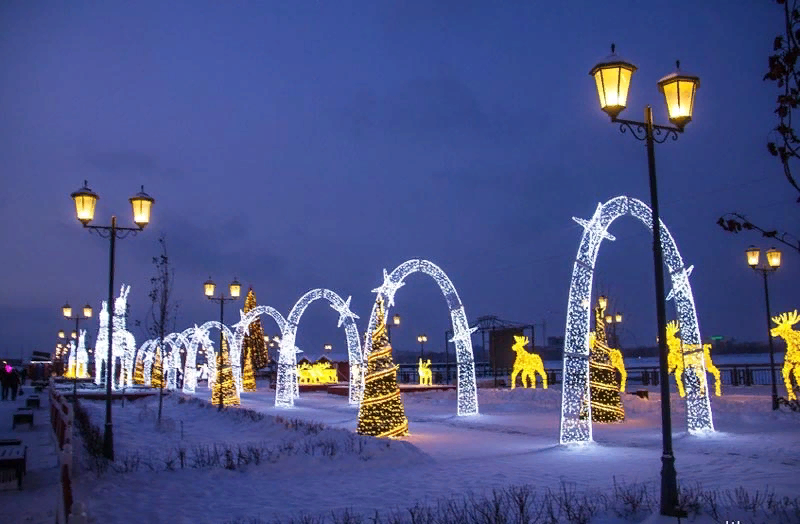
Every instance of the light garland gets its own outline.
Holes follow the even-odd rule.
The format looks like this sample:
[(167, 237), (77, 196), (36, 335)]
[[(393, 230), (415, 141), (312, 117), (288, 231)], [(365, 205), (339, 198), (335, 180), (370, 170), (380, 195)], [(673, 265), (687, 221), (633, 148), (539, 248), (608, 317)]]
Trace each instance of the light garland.
[(303, 363), (298, 365), (297, 371), (298, 377), (298, 382), (302, 384), (332, 384), (338, 382), (338, 374), (336, 369), (328, 362), (317, 362), (313, 364)]
[(347, 342), (350, 367), (349, 400), (350, 405), (360, 403), (362, 382), (360, 362), (362, 358), (358, 330), (355, 319), (360, 318), (350, 310), (350, 297), (345, 301), (336, 293), (328, 289), (318, 288), (309, 291), (301, 297), (293, 307), (286, 320), (285, 327), (282, 331), (278, 363), (275, 403), (276, 407), (293, 407), (295, 399), (299, 393), (297, 366), (296, 334), (300, 319), (308, 306), (313, 302), (320, 299), (327, 300), (331, 306), (339, 315), (337, 327), (344, 325)]
[(531, 388), (536, 388), (536, 380), (535, 373), (541, 377), (543, 389), (548, 389), (548, 380), (541, 357), (535, 353), (530, 353), (524, 349), (530, 342), (528, 337), (514, 335), (515, 343), (511, 348), (516, 354), (510, 379), (511, 385), (511, 390), (515, 389), (516, 377), (521, 373), (521, 381), (523, 389), (529, 387), (526, 383), (526, 377)]
[[(652, 229), (652, 214), (650, 208), (638, 199), (620, 196), (599, 205), (589, 221), (574, 218), (584, 229), (573, 270), (569, 293), (563, 366), (562, 409), (560, 440), (561, 444), (587, 442), (592, 440), (591, 417), (581, 418), (581, 408), (585, 399), (589, 398), (589, 308), (594, 268), (600, 245), (604, 239), (614, 239), (607, 231), (611, 223), (622, 215), (630, 214)], [(686, 342), (690, 344), (700, 344), (700, 335), (691, 287), (684, 279), (688, 279), (683, 262), (673, 238), (662, 221), (660, 225), (664, 261), (672, 278), (673, 289), (670, 294), (675, 303), (682, 332), (686, 334)], [(713, 423), (709, 398), (706, 391), (696, 379), (688, 382), (686, 403), (687, 425), (690, 433), (713, 431)], [(704, 362), (693, 364), (701, 366), (702, 371), (691, 375), (705, 376)]]
[[(234, 335), (232, 346), (237, 348), (236, 355), (240, 356), (245, 336), (249, 333), (250, 325), (263, 315), (267, 315), (274, 319), (281, 333), (281, 339), (283, 339), (286, 328), (286, 321), (280, 312), (269, 306), (257, 306), (246, 312), (240, 309), (240, 321), (232, 326)], [(240, 382), (237, 382), (237, 389), (240, 393), (243, 389)], [(233, 356), (234, 363), (241, 362), (241, 358), (237, 361)], [(209, 373), (211, 373), (211, 363), (209, 366)], [(185, 386), (183, 391), (187, 392)], [(188, 368), (188, 359), (187, 361), (187, 370)]]
[(209, 379), (208, 386), (212, 388), (212, 375), (216, 378), (216, 359), (213, 357), (211, 349), (213, 345), (208, 334), (211, 329), (221, 330), (226, 340), (231, 342), (231, 354), (234, 382), (239, 368), (235, 365), (239, 360), (238, 344), (232, 331), (226, 326), (217, 321), (210, 321), (203, 324), (199, 327), (195, 326), (192, 331), (193, 335), (188, 346), (186, 355), (186, 362), (184, 368), (184, 374), (183, 393), (194, 393), (196, 388), (197, 380), (197, 374), (196, 361), (198, 345), (202, 344), (206, 351), (206, 358), (209, 369)]
[[(442, 292), (449, 307), (454, 336), (449, 340), (455, 344), (457, 365), (457, 415), (462, 416), (478, 414), (478, 403), (474, 364), (474, 355), (471, 340), (471, 336), (477, 328), (470, 328), (464, 308), (454, 286), (446, 274), (434, 263), (421, 259), (411, 259), (399, 265), (389, 274), (383, 269), (384, 281), (382, 285), (372, 291), (382, 298), (386, 308), (386, 315), (389, 316), (389, 309), (394, 303), (394, 296), (397, 290), (404, 285), (404, 279), (414, 272), (421, 272), (432, 277)], [(365, 367), (371, 350), (370, 337), (376, 326), (377, 302), (372, 309), (365, 336), (362, 361), (362, 367)], [(351, 365), (351, 394), (352, 390), (352, 363)]]
[(402, 395), (397, 385), (397, 368), (392, 359), (392, 348), (388, 340), (383, 305), (383, 297), (379, 294), (376, 301), (377, 315), (375, 328), (372, 332), (372, 350), (368, 356), (363, 397), (359, 410), (357, 432), (361, 435), (396, 438), (408, 435), (408, 420), (405, 415)]
[(772, 337), (780, 337), (784, 339), (787, 348), (784, 358), (784, 364), (782, 372), (788, 400), (796, 400), (797, 397), (791, 382), (791, 376), (793, 375), (795, 379), (795, 383), (800, 387), (800, 332), (791, 328), (800, 321), (797, 309), (792, 312), (786, 312), (772, 318), (772, 320), (777, 326), (770, 331)]

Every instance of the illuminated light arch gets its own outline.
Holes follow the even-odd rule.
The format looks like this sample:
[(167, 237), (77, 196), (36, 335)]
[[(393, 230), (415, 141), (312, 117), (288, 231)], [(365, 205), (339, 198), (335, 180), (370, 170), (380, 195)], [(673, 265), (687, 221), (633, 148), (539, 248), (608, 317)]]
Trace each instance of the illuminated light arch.
[(292, 309), (287, 318), (280, 345), (275, 402), (276, 407), (292, 407), (299, 388), (297, 381), (297, 349), (295, 345), (297, 328), (301, 317), (308, 306), (313, 302), (319, 299), (325, 299), (339, 315), (337, 327), (344, 325), (347, 343), (350, 369), (349, 396), (349, 403), (355, 405), (360, 403), (360, 392), (363, 385), (363, 378), (361, 374), (361, 355), (359, 335), (355, 319), (360, 318), (350, 310), (351, 296), (345, 301), (336, 293), (328, 289), (318, 288), (309, 291), (299, 299)]
[[(212, 345), (208, 332), (212, 329), (221, 330), (227, 340), (232, 351), (235, 347), (233, 334), (229, 328), (217, 321), (210, 321), (203, 324), (199, 327), (195, 326), (193, 329), (193, 335), (188, 346), (186, 362), (184, 369), (184, 376), (183, 393), (194, 393), (196, 388), (197, 378), (196, 359), (198, 346), (201, 342), (205, 348), (210, 348)], [(212, 355), (206, 354), (209, 371), (209, 377), (208, 386), (211, 387), (213, 383), (212, 378), (212, 371), (216, 372), (216, 358)], [(238, 361), (232, 353), (231, 358), (232, 362)]]
[(180, 332), (171, 333), (164, 338), (164, 342), (170, 349), (169, 353), (165, 356), (165, 361), (163, 364), (163, 368), (166, 380), (166, 389), (171, 390), (177, 389), (177, 374), (180, 369), (181, 358), (180, 353), (181, 348), (188, 348), (195, 329), (196, 328), (192, 327)]
[[(470, 335), (478, 328), (470, 328), (463, 305), (454, 286), (448, 276), (435, 264), (427, 260), (419, 259), (412, 259), (401, 264), (389, 274), (383, 269), (384, 282), (381, 287), (371, 290), (375, 293), (382, 295), (385, 308), (385, 318), (390, 319), (389, 309), (394, 305), (394, 296), (397, 290), (404, 285), (404, 279), (414, 272), (421, 272), (430, 276), (434, 279), (445, 297), (450, 313), (454, 336), (450, 341), (456, 345), (457, 369), (458, 373), (457, 412), (459, 416), (478, 415), (478, 404), (473, 351)], [(366, 369), (367, 357), (371, 351), (371, 334), (375, 328), (377, 311), (377, 305), (373, 304), (364, 345), (362, 365)], [(363, 376), (359, 383), (359, 400), (363, 391)]]
[(156, 339), (150, 339), (143, 343), (137, 353), (136, 360), (141, 359), (143, 362), (143, 376), (144, 384), (148, 386), (151, 384), (151, 378), (152, 368), (154, 360), (155, 350), (158, 340)]
[[(595, 264), (601, 243), (605, 239), (616, 240), (606, 231), (613, 221), (624, 215), (632, 215), (652, 230), (652, 210), (640, 200), (620, 195), (599, 206), (590, 220), (574, 218), (584, 229), (572, 274), (568, 304), (563, 362), (562, 409), (560, 436), (561, 444), (588, 442), (592, 440), (591, 408), (589, 382), (589, 348), (590, 310), (592, 283)], [(667, 298), (675, 300), (682, 339), (686, 346), (685, 355), (695, 351), (688, 348), (702, 348), (698, 323), (691, 286), (688, 280), (692, 268), (686, 268), (674, 240), (662, 220), (660, 228), (664, 261), (671, 277), (672, 289)], [(696, 373), (685, 373), (687, 426), (690, 433), (713, 431), (713, 423), (707, 384), (705, 365), (702, 358), (690, 360), (699, 362)], [(583, 408), (585, 417), (580, 417)]]
[(254, 308), (247, 313), (240, 309), (240, 321), (233, 325), (234, 333), (233, 343), (231, 345), (231, 357), (234, 379), (237, 389), (239, 393), (243, 392), (241, 369), (241, 354), (244, 336), (249, 333), (249, 328), (252, 323), (262, 315), (267, 315), (273, 318), (278, 326), (281, 336), (281, 340), (283, 340), (285, 331), (286, 321), (280, 312), (269, 306), (262, 305)]

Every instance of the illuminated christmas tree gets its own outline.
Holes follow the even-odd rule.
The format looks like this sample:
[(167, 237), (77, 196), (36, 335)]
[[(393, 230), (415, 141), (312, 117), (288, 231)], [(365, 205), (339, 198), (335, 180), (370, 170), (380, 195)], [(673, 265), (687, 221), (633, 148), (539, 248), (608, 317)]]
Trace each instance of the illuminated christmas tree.
[(140, 354), (140, 358), (137, 359), (134, 372), (133, 379), (134, 384), (139, 385), (144, 384), (144, 362)]
[(605, 331), (604, 320), (605, 306), (600, 304), (595, 309), (595, 330), (590, 337), (590, 391), (592, 418), (592, 422), (609, 423), (624, 421), (625, 414), (621, 399), (620, 388), (615, 367), (612, 362), (610, 354), (612, 350), (608, 345)]
[(388, 340), (382, 299), (379, 294), (377, 302), (378, 307), (377, 312), (376, 327), (372, 334), (372, 352), (368, 355), (363, 398), (360, 406), (357, 430), (358, 434), (382, 437), (399, 437), (408, 435), (408, 420), (405, 415), (402, 395), (397, 385), (397, 367), (392, 361), (392, 348)]
[(222, 402), (223, 406), (240, 405), (240, 400), (239, 395), (235, 385), (228, 349), (227, 342), (223, 335), (221, 350), (221, 355), (217, 355), (217, 376), (212, 389), (212, 405), (219, 405), (222, 395)]
[(244, 358), (244, 365), (242, 375), (242, 386), (244, 391), (249, 392), (256, 392), (256, 384), (254, 372), (251, 355), (250, 355), (248, 350)]
[(163, 370), (161, 354), (161, 351), (158, 347), (155, 352), (153, 367), (151, 374), (151, 388), (161, 388), (163, 381)]
[[(264, 339), (264, 332), (259, 318), (258, 318), (250, 324), (248, 334), (246, 334), (243, 340), (243, 346), (241, 354), (244, 360), (245, 355), (249, 355), (252, 361), (252, 365), (254, 369), (260, 369), (266, 367), (269, 361), (268, 351), (268, 347)], [(246, 298), (243, 310), (245, 314), (249, 312), (257, 306), (256, 297), (252, 288), (250, 288)], [(242, 366), (244, 368), (245, 364), (243, 359)]]

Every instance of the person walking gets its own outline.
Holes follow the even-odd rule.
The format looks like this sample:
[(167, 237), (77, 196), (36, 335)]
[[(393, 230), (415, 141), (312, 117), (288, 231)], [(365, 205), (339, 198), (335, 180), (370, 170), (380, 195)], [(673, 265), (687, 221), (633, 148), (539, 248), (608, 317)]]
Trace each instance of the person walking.
[(16, 370), (12, 370), (10, 374), (9, 381), (9, 385), (11, 396), (11, 400), (14, 401), (16, 400), (17, 394), (20, 387), (20, 376)]
[(2, 386), (2, 401), (7, 400), (9, 391), (9, 375), (6, 370), (4, 365), (0, 367), (0, 382)]

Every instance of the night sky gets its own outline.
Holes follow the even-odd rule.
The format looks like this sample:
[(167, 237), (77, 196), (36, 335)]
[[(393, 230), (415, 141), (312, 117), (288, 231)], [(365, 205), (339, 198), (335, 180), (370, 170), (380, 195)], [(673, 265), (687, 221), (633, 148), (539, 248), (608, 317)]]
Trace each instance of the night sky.
[[(745, 265), (744, 250), (751, 242), (766, 248), (771, 244), (754, 233), (728, 235), (714, 223), (730, 210), (745, 213), (756, 223), (797, 233), (800, 205), (766, 145), (774, 124), (775, 85), (762, 81), (774, 37), (782, 30), (782, 8), (767, 0), (579, 3), (435, 1), (398, 2), (3, 2), (0, 11), (0, 156), (2, 160), (0, 352), (9, 357), (53, 348), (57, 330), (72, 327), (59, 316), (62, 303), (98, 307), (107, 294), (108, 242), (81, 229), (69, 196), (86, 179), (100, 198), (95, 223), (107, 225), (113, 212), (123, 225), (133, 225), (128, 199), (142, 185), (156, 200), (152, 223), (142, 234), (117, 243), (117, 283), (131, 283), (131, 321), (145, 318), (158, 236), (165, 233), (175, 273), (175, 298), (180, 304), (177, 329), (217, 318), (218, 308), (203, 298), (202, 283), (210, 276), (223, 287), (235, 277), (256, 290), (258, 302), (287, 312), (309, 288), (328, 287), (351, 301), (363, 329), (383, 273), (410, 258), (426, 258), (440, 265), (452, 278), (471, 320), (490, 313), (509, 320), (546, 325), (546, 336), (563, 336), (570, 276), (582, 229), (570, 217), (590, 218), (598, 203), (623, 194), (649, 201), (645, 145), (620, 133), (600, 109), (589, 68), (608, 55), (612, 40), (622, 56), (637, 65), (624, 118), (641, 119), (645, 104), (652, 104), (657, 122), (669, 123), (656, 83), (680, 58), (683, 70), (701, 76), (693, 121), (678, 141), (656, 146), (662, 217), (690, 266), (702, 337), (721, 335), (742, 340), (766, 340), (762, 281)], [(611, 225), (617, 242), (603, 244), (594, 283), (625, 314), (622, 346), (653, 345), (656, 333), (650, 232), (629, 216)], [(413, 274), (395, 298), (404, 324), (392, 334), (397, 350), (414, 350), (419, 332), (429, 335), (428, 349), (441, 351), (449, 317), (444, 300), (431, 278)], [(335, 313), (322, 300), (309, 307), (298, 332), (298, 346), (316, 355), (327, 341), (342, 351), (346, 342)], [(770, 281), (774, 313), (799, 307), (798, 253), (784, 251), (784, 265)], [(242, 301), (225, 312), (237, 321)], [(94, 339), (97, 318), (88, 324)], [(264, 319), (267, 334), (277, 329)], [(132, 328), (140, 344), (143, 330)]]

